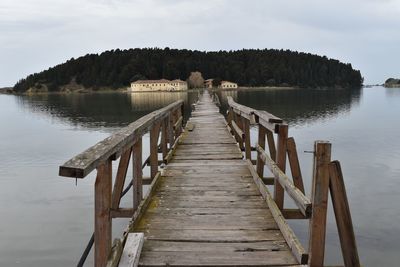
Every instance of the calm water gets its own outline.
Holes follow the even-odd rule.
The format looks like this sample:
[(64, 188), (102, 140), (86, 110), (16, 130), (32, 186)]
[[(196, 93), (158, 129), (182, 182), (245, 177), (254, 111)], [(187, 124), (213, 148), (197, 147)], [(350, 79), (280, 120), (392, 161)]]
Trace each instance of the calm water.
[[(178, 99), (183, 99), (187, 107), (197, 99), (197, 92), (183, 93), (103, 94), (29, 96), (18, 96), (0, 95), (0, 215), (0, 266), (71, 266), (75, 265), (93, 230), (93, 174), (79, 181), (76, 187), (74, 179), (58, 177), (58, 166), (68, 159), (104, 138), (114, 131), (150, 112)], [(230, 95), (240, 103), (259, 109), (264, 109), (289, 121), (289, 135), (296, 138), (307, 194), (310, 188), (312, 156), (301, 151), (312, 150), (314, 140), (322, 139), (332, 141), (333, 158), (341, 161), (350, 203), (361, 260), (365, 266), (397, 266), (400, 261), (400, 224), (399, 190), (400, 168), (400, 131), (398, 115), (400, 111), (400, 90), (377, 87), (359, 90), (268, 90), (232, 91), (220, 93), (224, 110), (226, 106), (226, 95)], [(342, 263), (334, 218), (331, 212), (328, 216), (327, 249), (327, 264)], [(307, 224), (303, 221), (294, 221), (290, 223), (303, 241), (307, 238)], [(119, 236), (126, 223), (125, 219), (114, 220), (114, 234)], [(128, 207), (131, 197), (127, 196), (124, 204)], [(254, 141), (256, 134), (255, 129), (251, 129)], [(144, 142), (149, 142), (146, 136)]]

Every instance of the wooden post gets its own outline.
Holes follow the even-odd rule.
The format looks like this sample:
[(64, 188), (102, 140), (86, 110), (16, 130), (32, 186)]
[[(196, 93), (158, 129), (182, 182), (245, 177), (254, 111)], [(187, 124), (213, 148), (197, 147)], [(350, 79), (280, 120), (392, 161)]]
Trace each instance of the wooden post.
[(168, 131), (167, 133), (168, 118), (167, 118), (163, 120), (162, 125), (161, 143), (161, 147), (163, 159), (167, 156), (168, 150), (168, 145), (167, 147), (168, 139)]
[[(265, 139), (266, 129), (260, 124), (259, 123), (258, 139), (258, 143), (261, 148), (265, 149)], [(257, 152), (257, 157), (256, 170), (259, 177), (262, 178), (264, 177), (264, 167), (265, 163), (261, 160), (260, 156), (260, 152)]]
[(95, 183), (95, 220), (94, 218), (95, 226), (94, 236), (95, 248), (94, 256), (95, 258), (95, 267), (106, 267), (107, 259), (111, 250), (112, 234), (112, 221), (110, 213), (111, 206), (112, 188), (112, 160), (108, 160), (97, 167), (97, 175)]
[[(286, 165), (286, 146), (288, 134), (288, 125), (286, 124), (280, 124), (278, 130), (278, 141), (277, 148), (276, 163), (280, 170), (285, 173)], [(277, 180), (275, 180), (274, 193), (274, 199), (276, 203), (280, 210), (283, 210), (284, 204), (284, 190), (283, 188)]]
[(288, 158), (292, 175), (294, 185), (304, 194), (305, 193), (303, 181), (297, 152), (296, 148), (296, 144), (294, 139), (295, 138), (291, 137), (287, 139), (287, 150)]
[(272, 159), (276, 160), (276, 149), (275, 145), (274, 136), (272, 132), (268, 130), (267, 129), (266, 136), (267, 134), (268, 148), (269, 148), (270, 156)]
[(312, 207), (312, 212), (309, 230), (309, 267), (323, 267), (324, 261), (326, 228), (327, 208), (329, 184), (329, 166), (331, 158), (331, 143), (324, 141), (316, 141), (314, 145), (314, 159), (313, 176), (311, 197)]
[(174, 122), (174, 117), (172, 113), (173, 112), (169, 112), (168, 119), (168, 137), (169, 145), (169, 149), (171, 149), (173, 145), (175, 140), (174, 137), (174, 132), (173, 128)]
[(246, 159), (250, 159), (251, 161), (251, 150), (250, 133), (250, 121), (243, 117), (241, 117), (242, 123), (243, 128), (242, 128), (245, 135), (245, 141), (244, 139), (245, 147), (245, 153)]
[(142, 168), (142, 137), (140, 137), (136, 142), (133, 147), (132, 154), (133, 152), (133, 158), (132, 156), (133, 164), (133, 186), (132, 184), (133, 190), (133, 210), (135, 211), (139, 205), (142, 199), (143, 192), (142, 183), (142, 175), (143, 177)]
[(120, 159), (118, 168), (115, 181), (114, 183), (114, 187), (112, 197), (112, 209), (118, 209), (119, 207), (121, 196), (125, 182), (127, 172), (131, 155), (132, 148), (128, 148), (127, 150), (123, 152)]
[(340, 164), (338, 161), (334, 161), (329, 164), (330, 182), (330, 191), (339, 235), (344, 262), (345, 267), (359, 267), (360, 263), (357, 248), (351, 215), (346, 192), (344, 181)]
[[(234, 122), (236, 123), (239, 128), (243, 131), (243, 127), (242, 123), (241, 116), (234, 112), (233, 115)], [(239, 146), (242, 151), (244, 150), (244, 145), (242, 140), (242, 142), (238, 140)]]
[(151, 179), (153, 179), (156, 175), (158, 171), (158, 140), (160, 129), (160, 122), (154, 124), (150, 131), (150, 167)]

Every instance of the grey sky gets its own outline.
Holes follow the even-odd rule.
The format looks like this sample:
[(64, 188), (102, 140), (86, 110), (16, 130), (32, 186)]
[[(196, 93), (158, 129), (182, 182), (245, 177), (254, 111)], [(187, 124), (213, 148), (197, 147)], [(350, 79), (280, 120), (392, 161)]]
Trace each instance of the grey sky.
[(13, 85), (17, 80), (31, 73), (40, 71), (65, 61), (70, 58), (117, 48), (152, 47), (164, 47), (206, 50), (231, 50), (245, 48), (280, 48), (320, 54), (352, 64), (354, 68), (360, 69), (367, 83), (381, 83), (388, 77), (400, 77), (400, 0), (338, 0), (334, 1), (314, 0), (243, 0), (204, 0), (198, 1), (178, 0), (11, 0), (0, 0), (0, 87)]

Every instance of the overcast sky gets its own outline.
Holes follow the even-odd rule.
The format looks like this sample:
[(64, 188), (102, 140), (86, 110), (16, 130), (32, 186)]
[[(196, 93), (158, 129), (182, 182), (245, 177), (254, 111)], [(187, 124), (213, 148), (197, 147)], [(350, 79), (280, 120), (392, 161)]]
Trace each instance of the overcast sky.
[(204, 0), (198, 1), (178, 0), (0, 0), (0, 87), (13, 85), (18, 79), (63, 62), (70, 58), (117, 48), (156, 47), (184, 48), (202, 50), (232, 50), (246, 48), (267, 48), (288, 49), (325, 55), (352, 64), (354, 68), (359, 69), (365, 78), (365, 83), (381, 83), (388, 77), (400, 77), (400, 0), (275, 0)]

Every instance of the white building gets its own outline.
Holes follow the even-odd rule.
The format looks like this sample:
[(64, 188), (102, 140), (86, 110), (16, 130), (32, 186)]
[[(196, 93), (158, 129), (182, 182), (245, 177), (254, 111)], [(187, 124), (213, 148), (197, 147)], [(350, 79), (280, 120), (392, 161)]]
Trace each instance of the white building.
[(165, 79), (162, 79), (158, 80), (139, 80), (131, 83), (131, 87), (130, 87), (129, 91), (133, 92), (148, 91), (181, 91), (186, 90), (188, 89), (187, 82), (179, 79), (172, 80), (172, 81)]
[(232, 82), (228, 81), (221, 81), (221, 83), (219, 87), (220, 88), (226, 89), (233, 88), (238, 88), (238, 87), (237, 83)]

